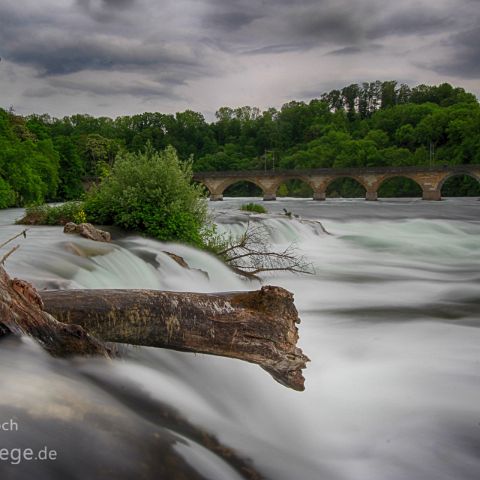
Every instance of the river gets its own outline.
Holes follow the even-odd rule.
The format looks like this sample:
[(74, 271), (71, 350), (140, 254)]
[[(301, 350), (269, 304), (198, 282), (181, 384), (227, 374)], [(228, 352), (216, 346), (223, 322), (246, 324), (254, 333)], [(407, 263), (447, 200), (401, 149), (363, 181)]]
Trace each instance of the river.
[[(236, 360), (149, 348), (125, 347), (122, 358), (112, 361), (93, 359), (53, 360), (32, 340), (5, 339), (0, 347), (0, 426), (13, 418), (18, 428), (0, 430), (0, 448), (56, 451), (55, 460), (0, 461), (0, 478), (20, 480), (109, 479), (197, 479), (222, 480), (254, 478), (225, 455), (218, 455), (195, 431), (212, 435), (260, 474), (257, 478), (285, 480), (478, 480), (480, 473), (480, 205), (475, 198), (427, 202), (410, 199), (373, 202), (340, 199), (323, 202), (283, 199), (265, 204), (271, 213), (252, 217), (267, 228), (276, 249), (294, 242), (315, 268), (315, 275), (271, 274), (262, 278), (263, 283), (283, 286), (293, 292), (301, 318), (299, 344), (311, 360), (305, 371), (306, 391), (296, 392), (281, 386), (259, 367)], [(210, 255), (182, 245), (166, 244), (136, 236), (118, 236), (111, 246), (64, 235), (59, 227), (33, 227), (6, 265), (11, 274), (31, 281), (39, 288), (146, 288), (201, 292), (257, 289), (260, 283), (241, 279)], [(210, 204), (220, 230), (241, 232), (249, 218), (238, 209), (247, 199), (228, 199)], [(21, 210), (0, 211), (0, 241), (19, 231), (13, 224)], [(164, 249), (182, 255), (190, 265), (208, 272), (209, 280), (200, 272), (184, 270), (163, 253)], [(331, 235), (325, 234), (317, 223), (301, 219), (319, 220)], [(84, 257), (73, 254), (72, 245), (88, 254)], [(292, 211), (292, 219), (281, 214)]]

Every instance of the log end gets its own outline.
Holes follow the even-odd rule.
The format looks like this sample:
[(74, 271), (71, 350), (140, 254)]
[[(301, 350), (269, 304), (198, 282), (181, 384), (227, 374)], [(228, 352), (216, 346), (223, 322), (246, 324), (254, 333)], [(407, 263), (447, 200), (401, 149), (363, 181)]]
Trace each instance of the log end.
[(111, 356), (111, 350), (102, 342), (96, 339), (80, 326), (76, 325), (70, 325), (59, 322), (48, 313), (44, 311), (44, 304), (40, 295), (34, 287), (26, 281), (10, 278), (4, 269), (0, 265), (0, 336), (11, 333), (17, 335), (27, 335), (33, 337), (50, 353), (55, 356), (80, 355), (96, 355)]
[(289, 358), (272, 366), (261, 366), (266, 371), (279, 383), (287, 387), (297, 391), (305, 391), (305, 379), (302, 370), (306, 368), (306, 363), (311, 360), (304, 354), (300, 348), (296, 348), (295, 356), (290, 355)]
[(232, 304), (253, 310), (261, 313), (264, 321), (270, 324), (266, 345), (272, 345), (262, 352), (261, 359), (256, 362), (276, 380), (283, 385), (298, 391), (303, 391), (305, 387), (305, 379), (302, 371), (310, 360), (297, 345), (299, 336), (297, 324), (301, 322), (295, 305), (293, 293), (281, 287), (267, 285), (257, 291), (237, 294)]

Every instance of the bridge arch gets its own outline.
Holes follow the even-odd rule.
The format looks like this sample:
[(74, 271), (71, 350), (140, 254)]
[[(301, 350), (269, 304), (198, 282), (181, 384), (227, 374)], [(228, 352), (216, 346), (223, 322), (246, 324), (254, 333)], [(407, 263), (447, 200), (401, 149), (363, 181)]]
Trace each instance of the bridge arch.
[[(260, 196), (264, 195), (264, 187), (261, 183), (254, 179), (250, 178), (240, 178), (236, 179), (232, 179), (228, 181), (223, 182), (222, 187), (222, 196), (229, 196), (227, 191), (232, 187), (239, 186), (243, 185), (248, 184), (248, 186), (255, 186), (258, 192), (258, 195), (255, 194), (250, 196)], [(232, 195), (235, 196), (243, 196), (241, 195)], [(246, 195), (249, 196), (251, 195)]]
[[(465, 189), (474, 191), (473, 196), (480, 196), (480, 173), (478, 176), (473, 172), (457, 172), (448, 174), (439, 182), (438, 189), (443, 196), (467, 196), (465, 190)], [(460, 193), (460, 195), (453, 195), (448, 191), (448, 187), (451, 182), (457, 180), (458, 185), (454, 189), (456, 193)]]
[[(386, 198), (391, 197), (423, 197), (423, 187), (414, 176), (394, 174), (392, 175), (388, 175), (381, 179), (376, 186), (377, 196)], [(388, 189), (389, 185), (391, 190), (394, 190), (394, 195), (389, 195)]]
[(364, 197), (368, 193), (368, 188), (363, 179), (353, 175), (338, 175), (327, 180), (324, 186), (327, 198), (329, 196), (337, 197), (352, 198)]
[[(276, 196), (282, 197), (283, 196), (289, 196), (303, 198), (312, 198), (315, 188), (310, 179), (304, 176), (298, 175), (293, 175), (287, 176), (281, 178), (274, 186)], [(288, 192), (281, 192), (284, 185)]]

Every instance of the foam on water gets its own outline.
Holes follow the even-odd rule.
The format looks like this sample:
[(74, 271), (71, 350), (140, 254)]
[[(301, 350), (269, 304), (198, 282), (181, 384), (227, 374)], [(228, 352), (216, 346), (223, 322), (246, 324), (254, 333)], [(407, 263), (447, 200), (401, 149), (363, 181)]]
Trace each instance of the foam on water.
[[(35, 464), (36, 478), (62, 479), (74, 468), (78, 478), (94, 478), (95, 466), (105, 465), (119, 478), (129, 478), (134, 465), (151, 465), (146, 476), (160, 471), (161, 453), (177, 458), (179, 473), (190, 467), (189, 478), (236, 479), (243, 475), (186, 433), (184, 428), (166, 422), (165, 409), (174, 408), (182, 418), (216, 435), (270, 479), (385, 480), (476, 480), (480, 471), (480, 327), (480, 223), (476, 219), (458, 220), (470, 212), (471, 203), (457, 202), (458, 215), (437, 215), (441, 205), (412, 202), (389, 202), (390, 218), (375, 218), (375, 205), (369, 205), (373, 220), (357, 219), (355, 200), (326, 205), (331, 215), (312, 214), (313, 204), (303, 210), (299, 201), (285, 200), (275, 205), (276, 215), (246, 215), (237, 210), (242, 200), (231, 200), (214, 206), (220, 230), (240, 235), (249, 222), (262, 222), (274, 248), (282, 249), (292, 241), (315, 267), (315, 275), (265, 274), (262, 281), (291, 289), (301, 316), (300, 345), (312, 360), (306, 371), (306, 392), (300, 393), (283, 388), (256, 366), (228, 359), (139, 347), (128, 351), (122, 361), (109, 362), (97, 359), (69, 361), (51, 359), (32, 342), (2, 344), (0, 376), (3, 387), (0, 408), (3, 417), (15, 414), (24, 428), (18, 437), (6, 439), (8, 444), (42, 442), (60, 450), (57, 464)], [(260, 284), (239, 278), (213, 256), (189, 247), (129, 236), (109, 246), (99, 246), (75, 237), (65, 239), (57, 227), (36, 227), (8, 264), (10, 271), (43, 286), (67, 288), (149, 288), (206, 291), (254, 289)], [(193, 270), (182, 269), (165, 251), (184, 257)], [(309, 219), (289, 218), (281, 215), (283, 207)], [(431, 218), (417, 218), (417, 204), (421, 212), (428, 211)], [(73, 438), (61, 436), (65, 428), (75, 433)], [(5, 227), (1, 233), (11, 234), (17, 227)], [(157, 450), (158, 464), (153, 460), (152, 452)], [(78, 461), (88, 455), (88, 465)], [(447, 210), (456, 204), (445, 202)]]

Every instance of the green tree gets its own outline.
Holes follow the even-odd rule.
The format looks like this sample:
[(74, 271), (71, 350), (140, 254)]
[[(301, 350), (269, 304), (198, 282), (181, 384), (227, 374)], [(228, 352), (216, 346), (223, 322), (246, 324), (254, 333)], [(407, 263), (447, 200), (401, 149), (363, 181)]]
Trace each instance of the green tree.
[(181, 163), (173, 147), (168, 147), (162, 152), (155, 152), (150, 145), (143, 153), (129, 153), (121, 155), (114, 164), (111, 174), (102, 181), (100, 185), (87, 194), (85, 210), (89, 219), (100, 224), (113, 224), (125, 229), (143, 233), (164, 241), (180, 241), (199, 246), (203, 244), (205, 231), (207, 224), (207, 208), (203, 188), (192, 183), (191, 163)]

